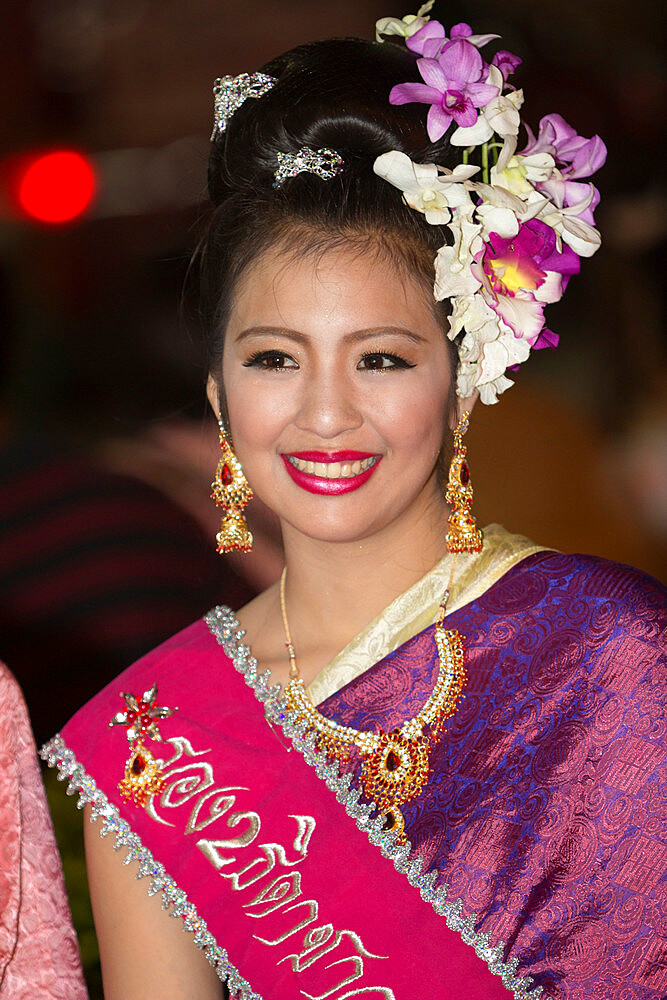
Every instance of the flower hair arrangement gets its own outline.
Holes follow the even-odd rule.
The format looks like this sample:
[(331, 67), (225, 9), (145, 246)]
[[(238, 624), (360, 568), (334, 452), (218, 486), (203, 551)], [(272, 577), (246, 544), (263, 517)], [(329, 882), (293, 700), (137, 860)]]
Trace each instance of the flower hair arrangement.
[(487, 64), (479, 50), (498, 35), (474, 35), (468, 24), (456, 24), (447, 35), (443, 25), (427, 17), (432, 3), (425, 4), (415, 16), (381, 19), (376, 26), (378, 40), (389, 34), (403, 37), (408, 48), (418, 55), (417, 66), (423, 81), (399, 84), (390, 91), (389, 100), (394, 105), (416, 102), (429, 105), (426, 127), (430, 141), (437, 142), (453, 127), (449, 143), (462, 149), (461, 163), (452, 170), (433, 163), (416, 163), (397, 149), (380, 155), (373, 164), (375, 173), (403, 192), (405, 203), (425, 215), (427, 223), (448, 226), (453, 240), (442, 247), (435, 258), (435, 299), (452, 299), (449, 336), (459, 347), (457, 394), (464, 399), (477, 390), (483, 403), (492, 404), (513, 383), (505, 374), (527, 359), (531, 350), (557, 346), (559, 336), (545, 327), (544, 306), (560, 299), (571, 276), (580, 270), (580, 258), (592, 256), (600, 245), (600, 235), (594, 227), (593, 212), (599, 201), (599, 192), (587, 179), (605, 162), (606, 148), (600, 137), (583, 138), (557, 113), (541, 119), (537, 139), (525, 123), (528, 142), (517, 152), (523, 94), (507, 81), (522, 60), (502, 49)]

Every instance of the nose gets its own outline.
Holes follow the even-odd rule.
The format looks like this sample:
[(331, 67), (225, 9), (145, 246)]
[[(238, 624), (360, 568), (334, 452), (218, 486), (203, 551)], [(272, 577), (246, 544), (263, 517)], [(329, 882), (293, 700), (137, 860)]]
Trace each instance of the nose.
[(322, 440), (333, 440), (359, 428), (363, 422), (363, 417), (352, 380), (333, 370), (329, 369), (316, 372), (312, 370), (304, 381), (295, 422), (296, 426)]

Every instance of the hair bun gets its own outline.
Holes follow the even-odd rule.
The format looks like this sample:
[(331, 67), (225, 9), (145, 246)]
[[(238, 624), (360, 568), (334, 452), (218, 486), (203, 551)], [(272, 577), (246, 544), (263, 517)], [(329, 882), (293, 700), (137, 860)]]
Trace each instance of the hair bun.
[[(212, 200), (217, 203), (234, 192), (271, 186), (278, 152), (295, 153), (304, 146), (313, 149), (328, 147), (336, 150), (344, 159), (347, 170), (369, 172), (376, 157), (392, 149), (399, 149), (417, 160), (433, 157), (434, 151), (425, 134), (422, 109), (413, 105), (393, 106), (389, 104), (389, 92), (396, 83), (408, 79), (419, 80), (415, 55), (405, 48), (348, 37), (304, 44), (269, 62), (261, 71), (277, 79), (277, 84), (258, 100), (247, 101), (233, 116), (226, 131), (213, 143), (209, 168), (209, 188)], [(447, 156), (440, 151), (440, 162), (447, 162)]]

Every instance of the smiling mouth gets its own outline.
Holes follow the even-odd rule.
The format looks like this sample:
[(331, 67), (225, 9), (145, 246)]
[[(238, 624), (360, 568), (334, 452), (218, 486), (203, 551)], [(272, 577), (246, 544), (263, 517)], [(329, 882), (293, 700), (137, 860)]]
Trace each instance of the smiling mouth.
[(376, 464), (381, 456), (372, 456), (362, 460), (350, 461), (337, 461), (321, 462), (305, 460), (294, 455), (285, 455), (286, 460), (296, 469), (305, 474), (328, 480), (340, 480), (351, 479), (362, 474)]

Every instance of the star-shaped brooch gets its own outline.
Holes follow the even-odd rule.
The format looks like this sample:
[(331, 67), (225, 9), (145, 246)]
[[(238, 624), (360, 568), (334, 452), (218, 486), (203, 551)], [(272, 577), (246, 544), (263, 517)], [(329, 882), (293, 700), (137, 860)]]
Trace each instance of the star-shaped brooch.
[(124, 776), (118, 786), (121, 796), (131, 801), (138, 806), (144, 806), (150, 798), (162, 790), (164, 782), (160, 761), (143, 745), (143, 740), (149, 738), (155, 741), (163, 742), (157, 723), (173, 714), (177, 709), (157, 705), (157, 684), (155, 683), (139, 698), (127, 692), (121, 693), (126, 705), (125, 711), (118, 712), (109, 722), (109, 727), (125, 725), (127, 738), (131, 745), (130, 756), (126, 762)]
[(126, 710), (118, 713), (110, 720), (109, 727), (120, 725), (126, 726), (128, 742), (132, 742), (147, 736), (156, 741), (163, 742), (162, 738), (157, 727), (157, 721), (171, 716), (177, 709), (164, 707), (156, 705), (157, 695), (157, 682), (138, 699), (130, 693), (123, 692), (121, 696), (125, 700)]

